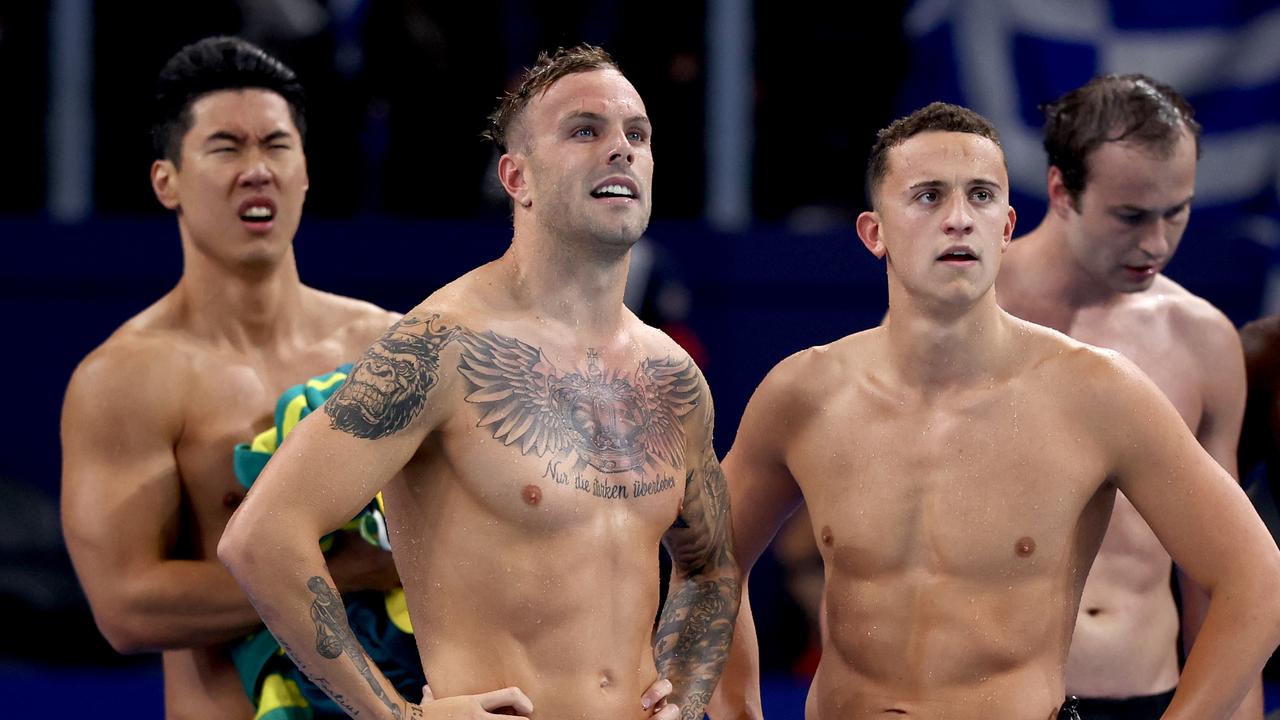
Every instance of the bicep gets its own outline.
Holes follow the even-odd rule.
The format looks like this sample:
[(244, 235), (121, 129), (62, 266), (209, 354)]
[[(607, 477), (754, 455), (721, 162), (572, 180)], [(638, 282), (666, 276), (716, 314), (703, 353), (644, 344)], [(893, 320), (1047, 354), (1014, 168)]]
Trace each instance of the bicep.
[(136, 397), (118, 396), (108, 388), (89, 389), (73, 381), (64, 407), (62, 423), (62, 446), (63, 454), (61, 500), (63, 529), (69, 551), (88, 593), (119, 587), (123, 576), (164, 560), (176, 539), (181, 496), (180, 478), (174, 454), (175, 431), (161, 414)]
[(265, 468), (232, 524), (253, 526), (240, 516), (262, 518), (285, 512), (300, 531), (322, 535), (349, 520), (416, 454), (426, 436), (442, 423), (455, 390), (454, 373), (441, 373), (442, 357), (457, 360), (452, 344), (461, 329), (441, 323), (438, 315), (421, 313), (405, 316), (369, 347), (341, 386), (324, 404), (322, 413), (312, 413), (296, 427)]
[(743, 570), (749, 570), (769, 544), (787, 518), (795, 511), (802, 499), (800, 490), (788, 466), (785, 455), (785, 436), (781, 429), (787, 427), (791, 418), (786, 416), (788, 411), (769, 401), (770, 389), (762, 385), (744, 411), (733, 446), (723, 462), (730, 496), (734, 499), (732, 517), (736, 555)]

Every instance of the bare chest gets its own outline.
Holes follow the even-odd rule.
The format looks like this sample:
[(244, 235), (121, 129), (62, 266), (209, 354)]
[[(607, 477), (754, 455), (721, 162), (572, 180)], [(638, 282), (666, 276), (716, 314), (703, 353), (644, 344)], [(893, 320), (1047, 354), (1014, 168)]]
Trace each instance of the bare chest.
[(877, 402), (862, 403), (862, 409), (830, 409), (827, 417), (817, 418), (788, 460), (806, 496), (820, 548), (837, 569), (863, 578), (916, 571), (979, 579), (1046, 572), (1071, 559), (1081, 529), (1099, 536), (1106, 523), (1105, 513), (1086, 512), (1104, 484), (1106, 471), (1098, 451), (1082, 433), (1073, 432), (1052, 404), (1034, 394), (1007, 392), (960, 410), (910, 409)]
[(240, 443), (250, 443), (257, 434), (273, 427), (276, 404), (284, 390), (315, 375), (330, 371), (342, 362), (335, 351), (304, 358), (289, 366), (266, 369), (247, 363), (212, 359), (199, 365), (186, 388), (175, 389), (184, 405), (182, 433), (174, 450), (177, 466), (182, 483), (185, 508), (193, 527), (202, 535), (212, 534), (214, 541), (244, 496), (244, 489), (236, 479), (233, 463), (233, 448)]
[(547, 532), (604, 517), (613, 522), (642, 523), (661, 532), (675, 519), (684, 491), (689, 449), (685, 419), (702, 400), (696, 368), (687, 358), (655, 357), (631, 353), (614, 356), (588, 349), (578, 358), (560, 352), (554, 360), (533, 346), (496, 333), (466, 333), (459, 342), (461, 349), (456, 369), (441, 369), (457, 373), (451, 418), (440, 438), (440, 450), (454, 471), (455, 481), (489, 514)]

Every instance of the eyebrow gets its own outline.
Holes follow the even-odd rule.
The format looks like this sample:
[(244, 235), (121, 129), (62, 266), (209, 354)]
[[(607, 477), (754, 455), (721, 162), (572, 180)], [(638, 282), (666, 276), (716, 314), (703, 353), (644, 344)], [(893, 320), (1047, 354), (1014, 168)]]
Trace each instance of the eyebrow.
[[(588, 120), (598, 122), (606, 122), (608, 118), (597, 113), (588, 111), (577, 111), (565, 116), (561, 121), (562, 125), (568, 123), (581, 120)], [(624, 125), (634, 125), (639, 124), (647, 127), (651, 127), (651, 123), (648, 117), (644, 115), (637, 115), (626, 118), (624, 121)]]
[(225, 141), (239, 144), (244, 142), (243, 136), (224, 130), (222, 131), (216, 131), (207, 136), (204, 142), (207, 144), (212, 142), (221, 141)]
[[(907, 190), (912, 190), (944, 187), (949, 184), (941, 180), (932, 179), (918, 182), (911, 185)], [(982, 185), (997, 188), (1002, 188), (999, 182), (986, 178), (978, 177), (966, 181), (965, 185)]]
[(1194, 198), (1194, 194), (1179, 202), (1165, 208), (1148, 208), (1126, 204), (1111, 207), (1111, 212), (1123, 212), (1147, 214), (1150, 213), (1158, 213), (1162, 214), (1189, 206)]
[[(244, 143), (246, 139), (243, 135), (224, 130), (212, 132), (205, 140), (205, 143), (218, 142), (223, 141), (238, 144)], [(281, 129), (270, 132), (259, 141), (263, 143), (269, 143), (284, 139), (292, 139), (292, 133)]]

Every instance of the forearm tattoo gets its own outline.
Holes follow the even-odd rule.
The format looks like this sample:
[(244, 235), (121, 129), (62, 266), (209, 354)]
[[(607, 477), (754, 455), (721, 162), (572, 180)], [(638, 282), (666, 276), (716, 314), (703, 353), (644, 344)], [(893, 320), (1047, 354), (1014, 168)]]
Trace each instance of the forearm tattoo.
[[(375, 676), (362, 648), (350, 628), (346, 618), (346, 613), (339, 594), (319, 576), (313, 576), (307, 581), (307, 586), (315, 596), (310, 608), (310, 615), (316, 627), (316, 650), (325, 659), (336, 659), (345, 654), (368, 684), (374, 693), (398, 720), (403, 716), (397, 703), (391, 698)], [(316, 682), (339, 703), (346, 702), (340, 695), (335, 695), (328, 683), (317, 677)]]
[(404, 429), (422, 411), (428, 391), (438, 382), (439, 355), (442, 349), (459, 335), (460, 328), (437, 327), (438, 314), (423, 318), (407, 316), (396, 323), (368, 349), (344, 383), (324, 405), (333, 427), (359, 438), (376, 439), (391, 435)]
[(680, 706), (684, 720), (700, 720), (728, 657), (741, 592), (732, 545), (728, 498), (725, 479), (711, 445), (712, 410), (708, 402), (706, 436), (707, 448), (698, 467), (687, 474), (685, 500), (677, 519), (663, 540), (672, 558), (674, 571), (671, 591), (664, 606), (655, 638), (655, 657), (659, 673), (672, 681), (675, 688), (671, 701)]

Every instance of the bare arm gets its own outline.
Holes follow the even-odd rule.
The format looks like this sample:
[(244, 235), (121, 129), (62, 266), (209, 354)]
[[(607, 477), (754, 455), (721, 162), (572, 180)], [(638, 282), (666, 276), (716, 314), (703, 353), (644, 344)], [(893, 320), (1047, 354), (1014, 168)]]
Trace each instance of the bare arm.
[[(1237, 454), (1246, 399), (1245, 365), (1240, 341), (1234, 328), (1226, 318), (1216, 313), (1212, 321), (1199, 323), (1196, 347), (1199, 356), (1203, 403), (1202, 415), (1196, 436), (1202, 447), (1230, 474), (1238, 481)], [(1182, 600), (1181, 622), (1184, 651), (1190, 653), (1208, 610), (1210, 596), (1179, 569), (1177, 574)], [(1244, 701), (1233, 716), (1233, 720), (1261, 720), (1263, 715), (1262, 681), (1259, 675)]]
[(261, 625), (257, 615), (232, 577), (214, 558), (178, 558), (175, 551), (184, 528), (180, 528), (182, 488), (173, 448), (181, 431), (180, 397), (173, 394), (184, 385), (180, 369), (158, 362), (146, 346), (125, 345), (98, 351), (74, 373), (61, 414), (63, 455), (61, 509), (67, 546), (101, 632), (118, 652), (131, 653), (218, 643), (242, 636)]
[(1159, 538), (1183, 572), (1208, 592), (1211, 600), (1166, 718), (1226, 717), (1238, 707), (1256, 681), (1263, 665), (1280, 640), (1280, 609), (1259, 599), (1275, 597), (1280, 590), (1280, 552), (1238, 484), (1197, 442), (1168, 401), (1141, 372), (1122, 359), (1111, 367), (1104, 381), (1094, 384), (1089, 399), (1096, 407), (1088, 414), (1096, 420), (1116, 460), (1111, 476)]
[(528, 700), (511, 689), (497, 693), (409, 705), (371, 662), (348, 626), (345, 608), (333, 585), (316, 541), (352, 516), (415, 455), (424, 439), (445, 417), (442, 399), (448, 396), (448, 381), (441, 383), (440, 356), (459, 331), (441, 324), (436, 316), (410, 315), (394, 326), (367, 351), (342, 388), (327, 401), (324, 413), (314, 413), (296, 427), (283, 451), (274, 455), (242, 506), (231, 519), (219, 545), (219, 555), (246, 590), (268, 626), (299, 668), (352, 716), (392, 718), (424, 717), (450, 716), (461, 702), (478, 713), (508, 704), (528, 714)]
[(741, 585), (738, 567), (733, 555), (730, 503), (724, 477), (712, 444), (713, 412), (709, 390), (703, 381), (699, 399), (700, 423), (693, 419), (683, 504), (675, 523), (662, 540), (673, 560), (670, 587), (654, 640), (658, 674), (671, 680), (674, 688), (669, 701), (679, 706), (684, 720), (700, 720), (727, 659), (740, 598)]
[(708, 707), (708, 714), (715, 720), (762, 717), (758, 640), (747, 590), (750, 571), (787, 517), (793, 513), (801, 500), (800, 491), (785, 462), (785, 429), (798, 420), (789, 400), (791, 394), (784, 381), (788, 373), (781, 367), (764, 380), (746, 408), (732, 449), (725, 459), (724, 468), (733, 502), (732, 516), (736, 557), (744, 577), (742, 600), (728, 662), (714, 697)]

